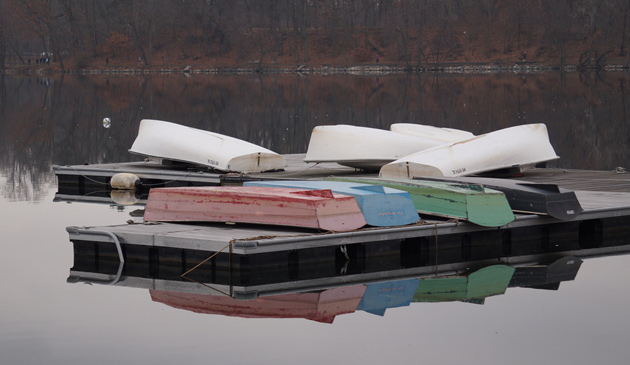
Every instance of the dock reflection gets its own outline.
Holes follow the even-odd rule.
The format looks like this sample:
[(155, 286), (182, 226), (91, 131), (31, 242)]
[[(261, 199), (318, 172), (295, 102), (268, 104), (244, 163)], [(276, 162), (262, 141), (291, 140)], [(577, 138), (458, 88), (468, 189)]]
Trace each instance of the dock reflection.
[[(558, 290), (562, 282), (574, 280), (583, 261), (579, 256), (598, 257), (630, 252), (630, 245), (616, 247), (613, 253), (609, 248), (587, 249), (580, 252), (504, 257), (499, 260), (482, 260), (409, 268), (375, 270), (359, 273), (338, 272), (332, 275), (326, 274), (316, 267), (310, 267), (308, 275), (296, 276), (291, 280), (270, 270), (222, 270), (210, 268), (210, 272), (192, 272), (189, 277), (181, 277), (187, 266), (155, 263), (137, 260), (121, 263), (75, 250), (74, 263), (67, 281), (130, 287), (149, 290), (151, 300), (174, 308), (198, 313), (248, 318), (301, 318), (324, 323), (332, 323), (336, 316), (361, 311), (383, 316), (387, 309), (427, 303), (460, 302), (483, 305), (487, 298), (506, 294), (507, 288), (525, 288)], [(255, 279), (264, 275), (266, 280)], [(256, 284), (248, 285), (249, 280)]]

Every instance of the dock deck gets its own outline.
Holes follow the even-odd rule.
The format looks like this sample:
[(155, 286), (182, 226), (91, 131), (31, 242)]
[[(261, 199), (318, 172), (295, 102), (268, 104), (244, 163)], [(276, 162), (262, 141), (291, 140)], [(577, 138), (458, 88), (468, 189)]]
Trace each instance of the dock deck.
[[(234, 225), (219, 223), (215, 224), (195, 225), (164, 223), (132, 224), (102, 227), (84, 228), (80, 234), (69, 227), (71, 239), (86, 239), (90, 231), (103, 231), (115, 234), (123, 243), (155, 247), (173, 247), (194, 250), (218, 251), (231, 244), (232, 254), (247, 254), (310, 248), (423, 237), (428, 237), (496, 230), (464, 222), (422, 220), (419, 223), (405, 226), (380, 228), (370, 227), (348, 232), (335, 233), (331, 232), (316, 232), (310, 230), (240, 224)], [(500, 230), (509, 230), (522, 227), (554, 224), (573, 225), (585, 221), (618, 217), (627, 217), (630, 221), (630, 193), (606, 192), (591, 192), (581, 191), (576, 193), (585, 211), (573, 221), (561, 221), (550, 217), (531, 215), (517, 215), (516, 220), (500, 228)], [(95, 241), (108, 241), (107, 237), (101, 235), (89, 239)]]
[[(206, 170), (198, 168), (173, 168), (154, 161), (149, 161), (103, 164), (95, 164), (64, 166), (54, 165), (53, 169), (58, 179), (60, 189), (69, 188), (75, 190), (79, 186), (103, 189), (107, 186), (112, 176), (118, 173), (129, 173), (136, 174), (147, 186), (218, 185), (240, 184), (244, 181), (250, 180), (273, 179), (319, 179), (329, 176), (364, 176), (375, 177), (376, 173), (370, 173), (333, 163), (306, 164), (303, 160), (305, 154), (290, 154), (284, 156), (288, 166), (282, 171), (242, 174), (244, 173), (226, 173)], [(546, 168), (534, 168), (524, 172), (523, 176), (514, 179), (553, 184), (572, 190), (624, 192), (630, 192), (630, 173), (618, 173), (614, 171), (602, 171)]]
[[(556, 239), (589, 247), (598, 247), (610, 240), (630, 242), (630, 175), (613, 171), (591, 171), (536, 168), (525, 172), (520, 180), (555, 184), (575, 191), (584, 211), (574, 221), (560, 221), (550, 217), (517, 214), (515, 221), (498, 228), (487, 228), (464, 222), (428, 220), (402, 227), (366, 228), (344, 233), (319, 232), (311, 230), (239, 224), (235, 225), (217, 224), (194, 225), (165, 223), (151, 224), (131, 224), (102, 227), (68, 227), (70, 240), (83, 248), (112, 242), (112, 235), (118, 238), (127, 256), (145, 255), (147, 250), (188, 250), (226, 255), (252, 258), (258, 255), (257, 265), (266, 265), (262, 257), (276, 256), (268, 262), (285, 262), (289, 256), (336, 257), (341, 249), (346, 257), (359, 247), (373, 251), (392, 250), (399, 252), (415, 245), (437, 245), (441, 247), (456, 246), (460, 248), (498, 244), (507, 253), (518, 251), (519, 241), (540, 241), (543, 246)], [(171, 170), (154, 162), (145, 162), (99, 165), (54, 166), (59, 180), (59, 192), (56, 199), (80, 200), (80, 195), (90, 183), (101, 189), (114, 174), (120, 172), (134, 173), (148, 184), (164, 186), (177, 182), (187, 185), (219, 185), (240, 184), (244, 181), (263, 179), (320, 179), (327, 176), (371, 176), (364, 172), (332, 163), (309, 165), (302, 162), (303, 154), (286, 155), (287, 165), (285, 171), (250, 174), (218, 173), (194, 170)], [(114, 258), (116, 254), (111, 245), (105, 251)], [(76, 189), (68, 194), (68, 189)], [(75, 186), (84, 186), (77, 190)]]

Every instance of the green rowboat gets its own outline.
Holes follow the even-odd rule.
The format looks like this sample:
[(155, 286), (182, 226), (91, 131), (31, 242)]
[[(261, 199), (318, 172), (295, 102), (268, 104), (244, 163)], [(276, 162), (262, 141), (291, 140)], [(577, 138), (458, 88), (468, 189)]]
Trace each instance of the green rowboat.
[(364, 178), (332, 177), (325, 180), (346, 181), (379, 185), (409, 192), (412, 200), (418, 212), (431, 215), (466, 221), (488, 227), (499, 227), (511, 222), (515, 219), (514, 215), (504, 193), (496, 190), (490, 189), (478, 184), (466, 183), (452, 183), (424, 180), (404, 180), (376, 178)]
[(412, 300), (414, 302), (433, 302), (460, 301), (478, 303), (483, 303), (483, 299), (490, 296), (504, 294), (510, 282), (516, 268), (505, 265), (493, 265), (481, 269), (464, 276), (453, 276), (447, 277), (425, 278), (421, 279)]

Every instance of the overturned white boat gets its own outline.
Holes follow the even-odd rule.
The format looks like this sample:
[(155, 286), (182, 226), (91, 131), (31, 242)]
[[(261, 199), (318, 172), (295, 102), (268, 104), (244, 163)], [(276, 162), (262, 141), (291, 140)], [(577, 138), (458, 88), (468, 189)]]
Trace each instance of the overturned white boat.
[[(381, 129), (346, 125), (328, 125), (324, 126), (318, 126), (313, 129), (304, 161), (308, 163), (333, 162), (343, 165), (366, 170), (378, 170), (384, 165), (410, 154), (449, 142), (454, 140), (444, 140), (444, 136), (438, 139), (432, 138), (429, 134), (421, 135), (404, 134)], [(455, 137), (457, 141), (467, 137)]]
[(396, 123), (390, 125), (390, 130), (394, 132), (430, 139), (437, 142), (441, 142), (445, 144), (458, 141), (473, 138), (474, 134), (467, 131), (449, 128), (445, 128), (419, 124), (405, 123)]
[(444, 145), (421, 151), (404, 157), (382, 167), (379, 176), (389, 178), (409, 178), (427, 176), (443, 177), (448, 176), (463, 176), (504, 169), (508, 169), (512, 172), (522, 171), (537, 164), (559, 158), (550, 143), (546, 126), (542, 124), (527, 124), (503, 129), (478, 136), (465, 140)]
[(164, 161), (172, 161), (205, 166), (221, 171), (246, 172), (259, 172), (283, 169), (286, 165), (284, 157), (272, 151), (248, 142), (216, 133), (158, 120), (144, 119), (140, 124), (138, 135), (129, 151), (133, 153), (160, 159)]

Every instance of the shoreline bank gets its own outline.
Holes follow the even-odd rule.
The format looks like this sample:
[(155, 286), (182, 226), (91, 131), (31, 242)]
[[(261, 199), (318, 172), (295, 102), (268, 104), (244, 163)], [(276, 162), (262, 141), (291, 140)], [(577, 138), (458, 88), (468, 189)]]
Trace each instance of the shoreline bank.
[(395, 64), (376, 64), (343, 66), (339, 65), (278, 65), (219, 67), (215, 66), (193, 65), (144, 66), (133, 67), (128, 65), (112, 66), (100, 66), (91, 68), (73, 69), (61, 69), (58, 64), (42, 66), (36, 65), (12, 65), (1, 71), (5, 74), (80, 74), (86, 75), (95, 74), (152, 74), (157, 73), (166, 74), (173, 73), (196, 74), (244, 74), (249, 73), (272, 74), (286, 74), (290, 73), (305, 74), (319, 74), (380, 75), (406, 73), (435, 73), (468, 74), (511, 73), (571, 72), (598, 72), (602, 71), (611, 72), (626, 71), (630, 70), (629, 66), (624, 64), (609, 64), (598, 67), (581, 67), (577, 65), (552, 66), (533, 62), (489, 62), (487, 63), (460, 63), (430, 64), (423, 66), (410, 66)]

